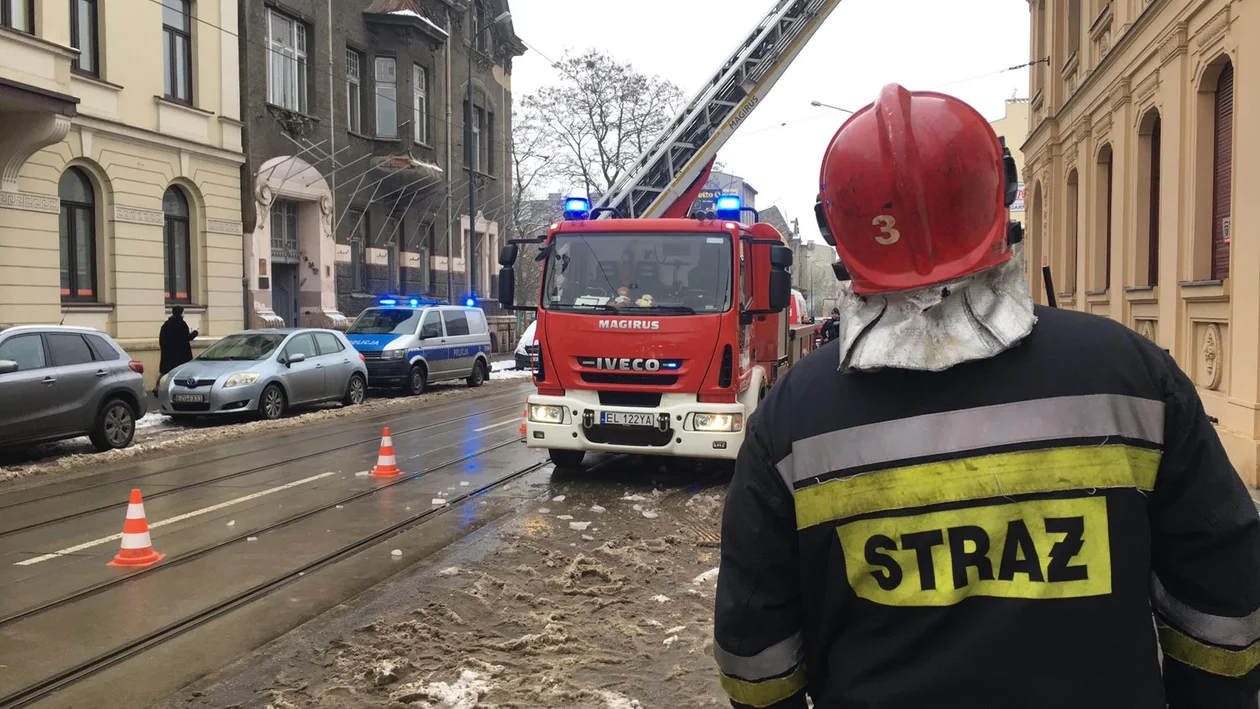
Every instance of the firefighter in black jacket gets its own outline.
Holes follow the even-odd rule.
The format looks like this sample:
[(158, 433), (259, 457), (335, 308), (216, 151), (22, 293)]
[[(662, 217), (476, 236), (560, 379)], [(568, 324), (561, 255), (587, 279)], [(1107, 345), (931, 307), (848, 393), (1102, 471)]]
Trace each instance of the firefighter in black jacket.
[(1021, 250), (1006, 221), (1015, 190), (1014, 165), (985, 119), (955, 98), (891, 86), (838, 130), (823, 161), (819, 221), (852, 278), (841, 300), (841, 337), (793, 367), (752, 415), (724, 512), (715, 623), (715, 657), (733, 707), (806, 707), (806, 694), (822, 709), (1257, 709), (1260, 672), (1260, 518), (1203, 410), (1195, 388), (1165, 351), (1112, 320), (1031, 305)]

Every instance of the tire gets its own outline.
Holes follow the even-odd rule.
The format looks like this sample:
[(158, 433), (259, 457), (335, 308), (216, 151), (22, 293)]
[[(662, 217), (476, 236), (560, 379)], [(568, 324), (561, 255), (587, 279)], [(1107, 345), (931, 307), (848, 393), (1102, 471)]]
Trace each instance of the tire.
[(548, 452), (551, 462), (559, 469), (577, 469), (581, 467), (585, 455), (583, 451), (558, 449), (549, 449)]
[(427, 372), (422, 365), (418, 364), (412, 366), (409, 372), (407, 381), (405, 385), (405, 389), (409, 394), (418, 396), (426, 392), (428, 387), (427, 376)]
[(265, 387), (260, 396), (257, 413), (259, 418), (266, 421), (277, 420), (283, 416), (287, 407), (286, 397), (281, 387), (276, 384), (270, 384)]
[(473, 388), (481, 386), (486, 380), (488, 376), (486, 365), (484, 361), (479, 360), (475, 363), (472, 375), (465, 379), (468, 386)]
[(367, 386), (363, 377), (356, 373), (352, 375), (348, 383), (346, 392), (342, 402), (344, 406), (354, 406), (362, 404), (366, 397), (367, 393)]
[(98, 451), (105, 451), (126, 448), (132, 443), (135, 433), (135, 411), (126, 401), (117, 398), (108, 400), (98, 413), (95, 425), (89, 436), (91, 442)]

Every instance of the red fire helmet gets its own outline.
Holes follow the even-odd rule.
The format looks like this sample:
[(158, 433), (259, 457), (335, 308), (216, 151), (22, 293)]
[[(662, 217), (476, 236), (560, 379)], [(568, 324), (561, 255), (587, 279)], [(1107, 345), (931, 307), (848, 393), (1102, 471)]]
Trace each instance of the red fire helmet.
[(1013, 196), (1014, 162), (1004, 160), (1004, 147), (988, 122), (973, 107), (954, 97), (932, 92), (912, 92), (892, 83), (882, 88), (879, 98), (850, 117), (835, 134), (826, 151), (821, 168), (819, 217), (851, 278), (854, 293), (876, 293), (914, 289), (963, 277), (1001, 264), (1012, 256), (1007, 239), (1008, 209)]

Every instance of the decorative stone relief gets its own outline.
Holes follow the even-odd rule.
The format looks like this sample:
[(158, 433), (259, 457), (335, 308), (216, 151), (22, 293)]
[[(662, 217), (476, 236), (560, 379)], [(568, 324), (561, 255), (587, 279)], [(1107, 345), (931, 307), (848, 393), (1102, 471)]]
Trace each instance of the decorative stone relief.
[(60, 212), (60, 203), (58, 197), (18, 192), (0, 191), (0, 207), (56, 214)]
[(1166, 63), (1178, 56), (1185, 53), (1187, 46), (1188, 30), (1186, 21), (1181, 21), (1176, 24), (1174, 28), (1161, 42), (1158, 51), (1161, 62)]
[(1223, 9), (1205, 23), (1201, 29), (1196, 34), (1196, 43), (1197, 47), (1202, 48), (1214, 41), (1226, 31), (1230, 22), (1230, 8), (1228, 4)]
[(1144, 337), (1153, 342), (1156, 340), (1156, 330), (1154, 321), (1147, 319), (1142, 319), (1137, 321), (1137, 332)]
[(237, 221), (208, 219), (206, 225), (206, 231), (213, 233), (218, 233), (236, 235), (243, 235), (243, 226), (241, 222)]
[(324, 194), (319, 197), (319, 204), (322, 214), (326, 217), (331, 215), (333, 207), (332, 200), (330, 195)]
[(1218, 324), (1212, 323), (1205, 326), (1201, 355), (1204, 378), (1203, 385), (1212, 390), (1217, 390), (1220, 384), (1223, 365), (1222, 359), (1223, 355), (1222, 343), (1220, 330)]
[(5, 137), (0, 143), (0, 190), (18, 193), (18, 174), (28, 159), (42, 148), (61, 142), (68, 135), (72, 119), (58, 114), (36, 114), (32, 117), (19, 112), (8, 116), (0, 116), (0, 134)]
[(1131, 81), (1128, 77), (1124, 77), (1119, 83), (1116, 89), (1112, 94), (1111, 104), (1112, 110), (1117, 110), (1132, 99)]
[(115, 220), (125, 222), (156, 226), (162, 226), (165, 222), (164, 214), (160, 211), (151, 210), (133, 207), (119, 206), (115, 205)]
[(273, 192), (270, 186), (265, 182), (259, 181), (255, 189), (255, 197), (260, 206), (265, 208), (269, 208), (274, 198)]

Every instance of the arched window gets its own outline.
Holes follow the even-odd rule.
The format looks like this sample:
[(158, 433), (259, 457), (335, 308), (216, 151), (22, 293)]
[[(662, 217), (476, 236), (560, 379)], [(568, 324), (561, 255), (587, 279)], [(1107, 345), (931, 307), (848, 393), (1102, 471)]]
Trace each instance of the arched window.
[(96, 264), (96, 206), (94, 190), (88, 177), (81, 169), (72, 167), (62, 175), (59, 185), (60, 211), (60, 271), (62, 300), (70, 302), (93, 302), (98, 298)]
[(1231, 212), (1232, 182), (1232, 137), (1234, 94), (1234, 73), (1231, 64), (1226, 64), (1221, 70), (1217, 81), (1214, 100), (1213, 162), (1212, 185), (1212, 208), (1211, 279), (1221, 280), (1229, 277), (1230, 255), (1230, 242), (1229, 231)]
[(1138, 284), (1144, 283), (1139, 279), (1145, 278), (1145, 285), (1158, 286), (1159, 261), (1160, 207), (1160, 174), (1162, 126), (1161, 117), (1157, 109), (1152, 108), (1143, 117), (1139, 125), (1138, 144), (1138, 191), (1137, 235), (1139, 240), (1135, 248)]
[(1113, 153), (1111, 145), (1107, 144), (1098, 152), (1095, 183), (1096, 187), (1094, 243), (1093, 247), (1094, 263), (1093, 267), (1095, 288), (1104, 291), (1110, 288), (1112, 239), (1113, 203)]
[(1075, 168), (1069, 172), (1066, 185), (1067, 201), (1067, 213), (1064, 245), (1065, 249), (1064, 272), (1061, 278), (1062, 283), (1060, 291), (1069, 294), (1075, 293), (1080, 211), (1079, 174)]
[(191, 267), (190, 212), (187, 198), (180, 188), (172, 186), (166, 190), (163, 200), (164, 222), (165, 298), (168, 303), (191, 303)]
[(473, 3), (472, 12), (472, 23), (471, 25), (476, 49), (484, 53), (488, 53), (490, 46), (490, 32), (481, 31), (488, 26), (489, 20), (486, 8), (484, 4), (481, 0), (477, 0)]

